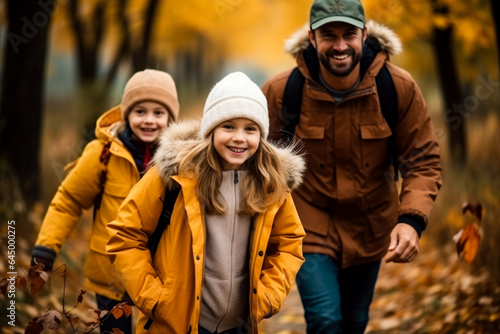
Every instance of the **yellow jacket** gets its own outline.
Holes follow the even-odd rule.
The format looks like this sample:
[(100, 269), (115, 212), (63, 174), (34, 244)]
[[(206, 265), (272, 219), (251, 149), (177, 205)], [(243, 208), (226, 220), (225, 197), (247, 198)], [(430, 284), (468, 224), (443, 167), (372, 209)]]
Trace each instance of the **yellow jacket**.
[(105, 248), (108, 238), (106, 224), (115, 219), (119, 206), (132, 188), (140, 180), (140, 174), (130, 153), (116, 136), (116, 128), (122, 120), (119, 105), (102, 115), (97, 121), (96, 132), (97, 139), (90, 142), (85, 148), (80, 158), (75, 162), (73, 167), (59, 187), (56, 194), (51, 202), (41, 227), (35, 247), (34, 255), (38, 249), (45, 247), (58, 253), (79, 220), (83, 210), (91, 208), (97, 195), (101, 190), (100, 176), (104, 166), (99, 160), (104, 144), (111, 142), (110, 150), (111, 154), (108, 165), (107, 178), (105, 184), (100, 208), (95, 213), (89, 245), (89, 250), (85, 264), (86, 288), (109, 298), (119, 300), (123, 297), (124, 289), (106, 254)]
[[(182, 146), (182, 140), (171, 140), (164, 135), (155, 156), (155, 164), (131, 191), (119, 210), (116, 220), (108, 224), (109, 239), (107, 251), (114, 266), (121, 276), (128, 293), (142, 313), (139, 317), (136, 332), (141, 333), (198, 333), (198, 328), (205, 255), (205, 237), (204, 216), (196, 196), (196, 180), (188, 176), (171, 175), (176, 169), (169, 165), (175, 159), (163, 153), (166, 146), (171, 152)], [(250, 247), (250, 314), (253, 333), (259, 333), (258, 325), (261, 320), (277, 313), (280, 309), (294, 281), (296, 274), (303, 262), (302, 249), (302, 240), (305, 235), (292, 199), (289, 194), (284, 201), (271, 207), (268, 211), (253, 218)], [(174, 207), (170, 224), (163, 234), (153, 261), (147, 246), (148, 236), (153, 233), (163, 207), (162, 200), (165, 194), (165, 182), (171, 178), (181, 186), (181, 191)], [(288, 174), (297, 178), (291, 182), (296, 185), (300, 182), (304, 164), (303, 159), (283, 150), (281, 152), (289, 167)], [(183, 138), (200, 131), (193, 123), (172, 124), (167, 135)], [(143, 328), (149, 318), (154, 319), (149, 331)], [(154, 315), (152, 311), (156, 304)]]

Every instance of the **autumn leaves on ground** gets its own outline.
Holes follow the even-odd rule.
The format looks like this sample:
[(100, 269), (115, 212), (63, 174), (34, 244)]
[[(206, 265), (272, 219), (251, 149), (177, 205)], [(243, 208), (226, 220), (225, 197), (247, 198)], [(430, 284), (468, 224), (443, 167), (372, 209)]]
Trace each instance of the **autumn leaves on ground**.
[[(485, 266), (475, 264), (478, 260), (471, 257), (479, 245), (479, 234), (471, 233), (470, 223), (480, 227), (484, 209), (479, 210), (478, 203), (470, 203), (460, 210), (462, 229), (457, 230), (456, 237), (460, 247), (450, 238), (448, 243), (439, 245), (425, 237), (421, 241), (421, 252), (414, 262), (407, 264), (383, 264), (381, 270), (371, 310), (371, 319), (366, 333), (376, 334), (389, 333), (498, 333), (500, 329), (500, 287)], [(107, 317), (136, 316), (136, 310), (123, 304), (108, 312), (97, 310), (93, 294), (82, 289), (83, 279), (78, 262), (73, 263), (70, 259), (86, 245), (83, 236), (88, 226), (84, 224), (75, 234), (62, 259), (67, 265), (61, 261), (48, 278), (38, 265), (28, 270), (30, 246), (26, 240), (18, 239), (18, 270), (20, 274), (15, 282), (16, 304), (16, 327), (9, 326), (4, 316), (1, 320), (1, 333), (44, 333), (48, 332), (69, 333), (98, 333), (99, 320)], [(303, 311), (297, 289), (294, 287), (283, 308), (278, 315), (263, 322), (261, 328), (265, 334), (294, 334), (305, 333)], [(6, 295), (10, 290), (10, 282), (5, 280), (1, 284), (0, 304), (3, 310), (8, 307), (9, 300)], [(494, 210), (498, 210), (498, 201), (494, 201), (487, 204)], [(3, 258), (0, 270), (4, 272), (7, 259)], [(2, 256), (8, 253), (2, 248)], [(461, 260), (458, 256), (457, 248), (461, 253)]]

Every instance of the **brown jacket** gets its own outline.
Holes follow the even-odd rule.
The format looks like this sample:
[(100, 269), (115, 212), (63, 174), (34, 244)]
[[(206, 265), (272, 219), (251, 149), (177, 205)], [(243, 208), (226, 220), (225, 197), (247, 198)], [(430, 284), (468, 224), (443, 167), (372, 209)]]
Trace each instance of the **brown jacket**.
[[(339, 103), (334, 102), (333, 98), (319, 82), (319, 67), (316, 52), (307, 40), (307, 28), (298, 33), (289, 41), (288, 49), (296, 58), (299, 69), (306, 79), (302, 99), (300, 121), (295, 130), (295, 134), (302, 142), (306, 152), (307, 168), (303, 184), (292, 194), (307, 235), (304, 241), (304, 253), (322, 253), (330, 255), (341, 262), (343, 267), (379, 260), (386, 254), (391, 231), (397, 222), (408, 222), (420, 233), (426, 226), (441, 182), (440, 154), (433, 127), (422, 93), (409, 73), (388, 62), (389, 55), (399, 50), (401, 44), (393, 32), (384, 27), (371, 23), (369, 29), (370, 40), (380, 43), (383, 49), (374, 55), (374, 60), (362, 70), (363, 76), (359, 85), (348, 97)], [(399, 195), (393, 179), (394, 171), (389, 158), (388, 139), (392, 133), (381, 112), (375, 77), (385, 63), (391, 74), (396, 88), (398, 104), (398, 119), (395, 129), (395, 135), (403, 180)], [(268, 100), (270, 117), (270, 139), (279, 140), (282, 120), (282, 100), (286, 83), (291, 69), (270, 79), (262, 88)], [(364, 47), (363, 58), (367, 57), (367, 51)]]

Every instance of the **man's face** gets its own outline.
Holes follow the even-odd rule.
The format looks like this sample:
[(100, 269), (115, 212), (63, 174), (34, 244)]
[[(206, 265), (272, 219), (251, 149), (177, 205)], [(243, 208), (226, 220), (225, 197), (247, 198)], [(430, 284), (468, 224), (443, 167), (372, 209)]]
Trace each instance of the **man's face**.
[(366, 38), (366, 28), (363, 30), (347, 23), (339, 22), (333, 22), (324, 25), (309, 33), (309, 37), (311, 42), (317, 51), (318, 57), (321, 63), (329, 72), (335, 76), (342, 77), (348, 76), (358, 64), (362, 55), (362, 47), (363, 43)]

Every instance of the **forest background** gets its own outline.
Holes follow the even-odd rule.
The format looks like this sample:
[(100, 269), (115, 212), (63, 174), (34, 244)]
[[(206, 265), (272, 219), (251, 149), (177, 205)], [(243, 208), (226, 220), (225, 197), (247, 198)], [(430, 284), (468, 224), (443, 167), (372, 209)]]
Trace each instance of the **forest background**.
[[(28, 275), (31, 250), (48, 204), (65, 175), (64, 166), (77, 158), (91, 139), (97, 117), (119, 102), (125, 83), (135, 71), (150, 68), (164, 70), (172, 74), (176, 82), (181, 106), (181, 119), (201, 116), (204, 101), (211, 87), (228, 72), (245, 71), (259, 86), (273, 75), (294, 66), (294, 60), (283, 51), (284, 41), (307, 22), (311, 0), (150, 0), (138, 1), (116, 0), (0, 0), (0, 72), (1, 76), (0, 129), (0, 275), (5, 278), (9, 271), (9, 222), (15, 221), (16, 269), (19, 275)], [(499, 325), (500, 311), (500, 253), (496, 247), (499, 239), (500, 152), (499, 3), (495, 0), (363, 0), (367, 18), (383, 24), (394, 30), (403, 43), (403, 52), (390, 60), (412, 73), (425, 96), (442, 153), (444, 183), (421, 246), (423, 252), (433, 250), (432, 266), (447, 269), (468, 277), (481, 277), (476, 286), (494, 296), (487, 303), (489, 307), (484, 332)], [(34, 297), (19, 285), (16, 291), (17, 327), (7, 326), (7, 318), (0, 319), (2, 332), (23, 330), (32, 318), (42, 316), (47, 308), (63, 310), (62, 296), (74, 304), (83, 286), (82, 264), (85, 257), (92, 212), (86, 212), (73, 236), (63, 248), (59, 257), (67, 268), (66, 289), (60, 276), (52, 274), (52, 283)], [(481, 228), (480, 248), (474, 261), (468, 265), (456, 257), (453, 236), (470, 222), (479, 223)], [(481, 217), (463, 214), (463, 203), (480, 203), (484, 211)], [(477, 310), (466, 315), (463, 323), (479, 319)], [(0, 306), (3, 311), (9, 304), (9, 299), (0, 294)], [(463, 293), (459, 283), (448, 282), (444, 289), (458, 289)], [(469, 311), (480, 303), (474, 296), (466, 306)], [(86, 311), (75, 309), (81, 318), (92, 319)], [(421, 327), (433, 333), (432, 325), (427, 322)], [(92, 308), (96, 303), (89, 297), (84, 301)], [(394, 289), (402, 282), (390, 281)], [(423, 286), (429, 282), (419, 281)]]

